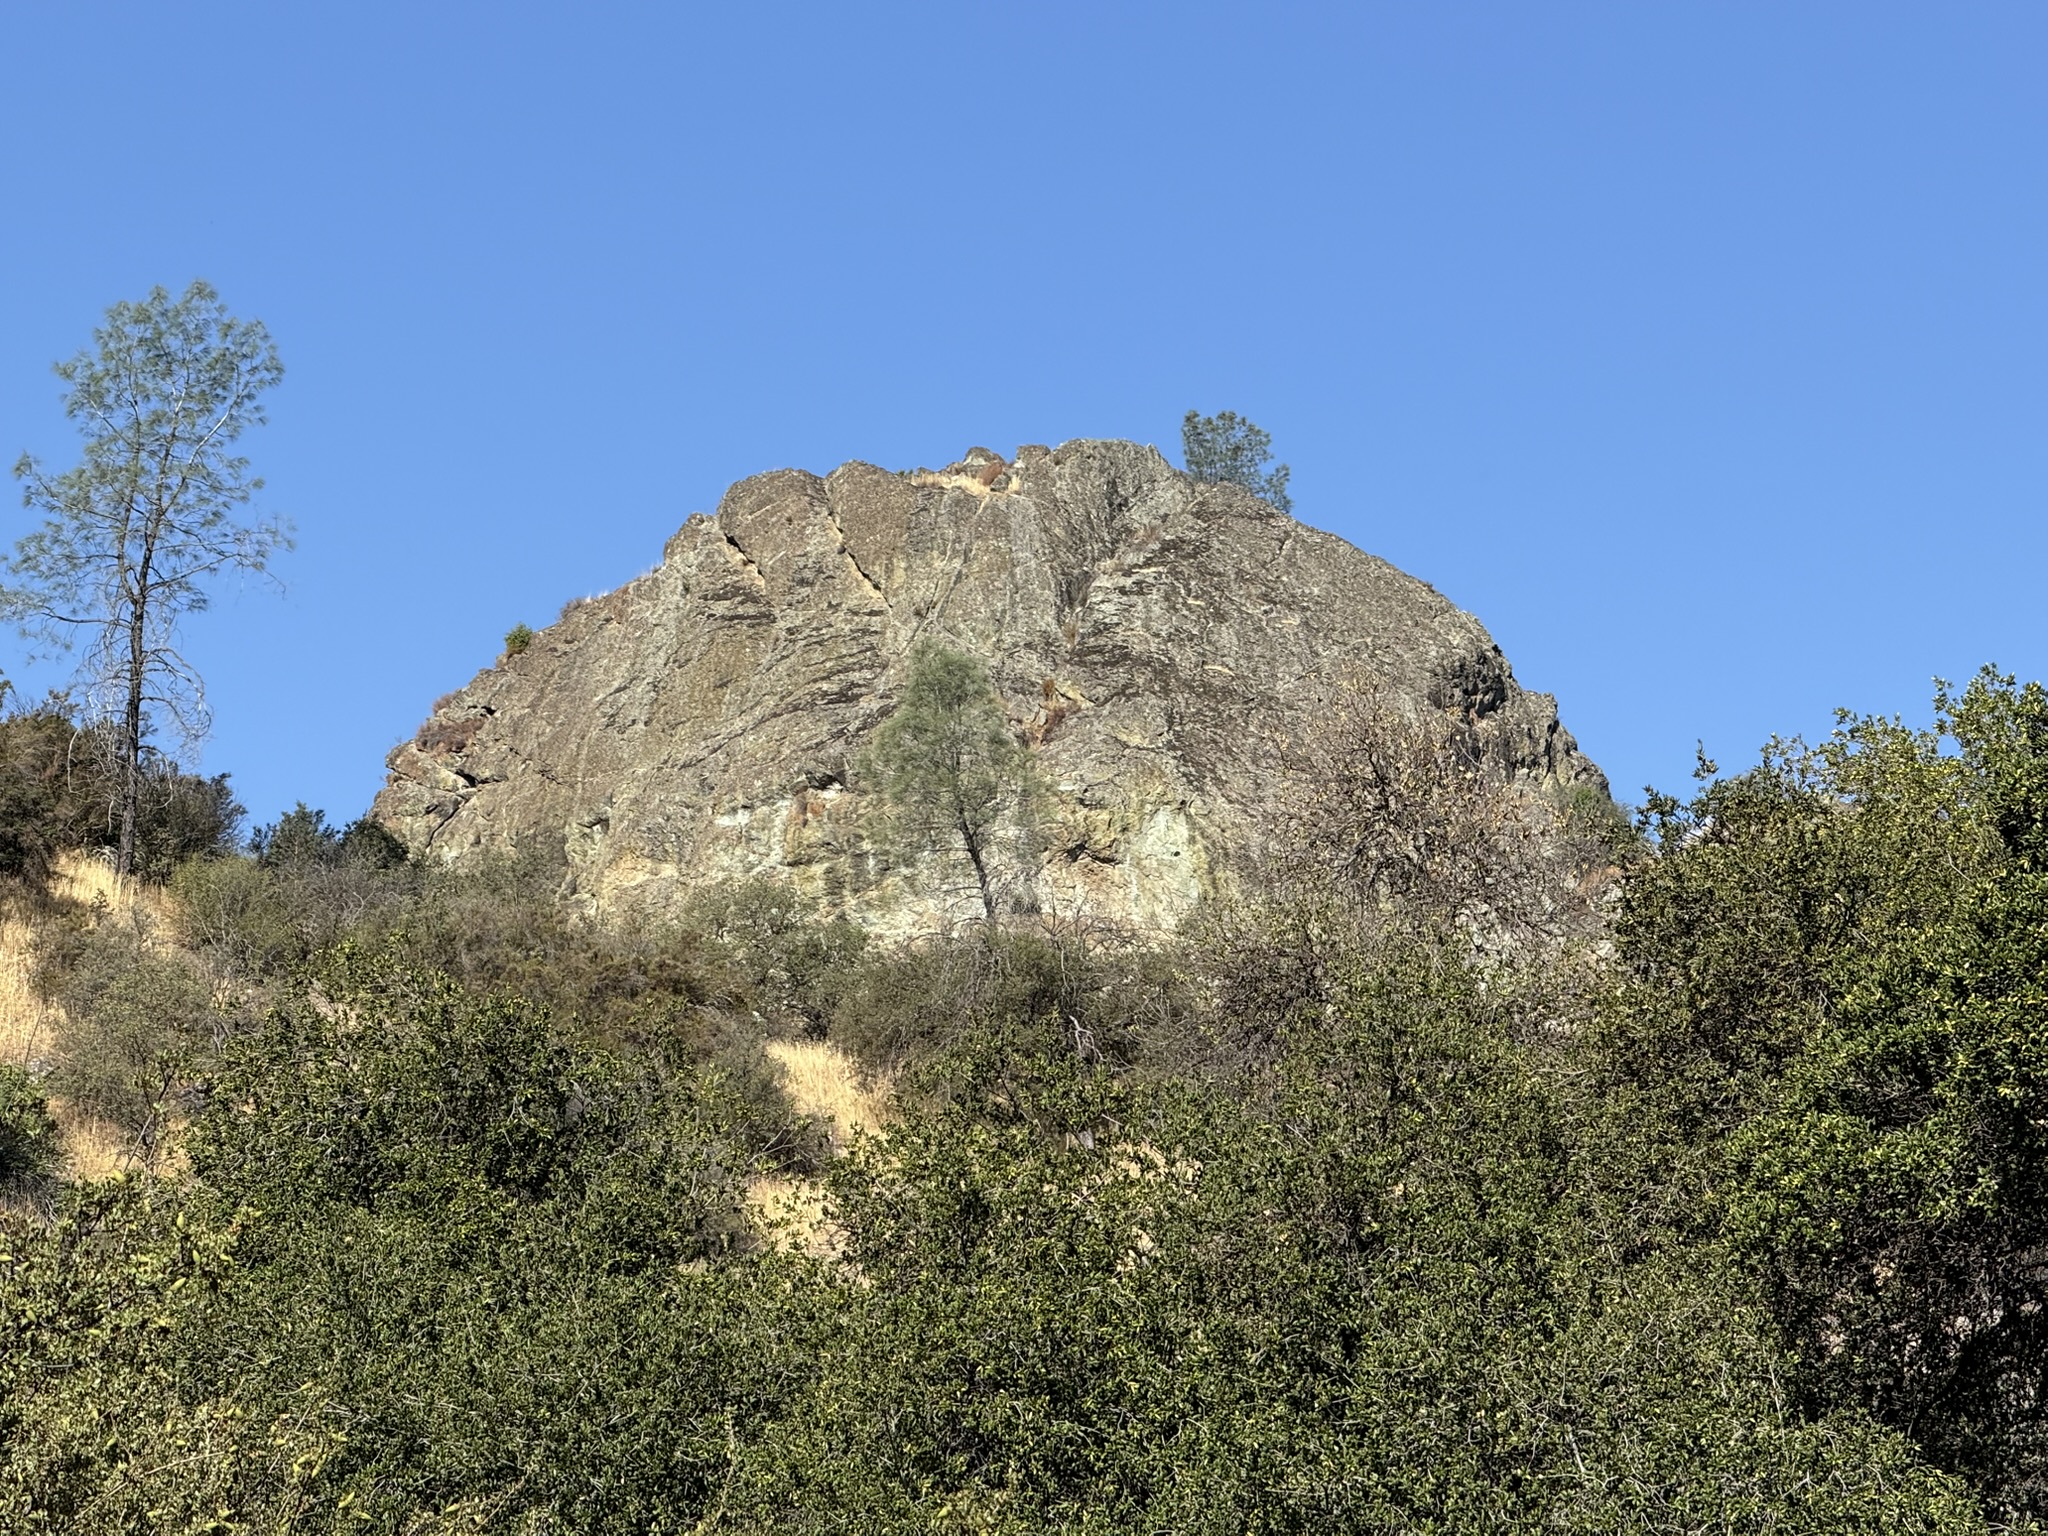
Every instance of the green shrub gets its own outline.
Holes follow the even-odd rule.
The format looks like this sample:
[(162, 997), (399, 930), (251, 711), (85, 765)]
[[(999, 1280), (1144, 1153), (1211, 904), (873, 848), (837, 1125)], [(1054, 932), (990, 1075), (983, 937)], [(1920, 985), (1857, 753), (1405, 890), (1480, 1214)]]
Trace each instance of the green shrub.
[(1911, 1434), (1933, 1462), (1966, 1473), (2011, 1512), (2048, 1517), (2048, 1272), (2015, 1256), (2048, 1251), (2048, 1043), (2040, 1003), (2048, 984), (2048, 691), (1986, 671), (1959, 694), (1939, 693), (1936, 730), (1915, 732), (1890, 719), (1849, 717), (1822, 743), (1775, 742), (1758, 769), (1707, 784), (1689, 804), (1653, 796), (1648, 813), (1658, 852), (1632, 869), (1615, 932), (1627, 986), (1608, 1019), (1605, 1097), (1623, 1123), (1639, 1179), (1631, 1198), (1703, 1240), (1728, 1244), (1755, 1277), (1754, 1298), (1786, 1331), (1801, 1359), (1794, 1381), (1818, 1403), (1868, 1411)]
[(504, 652), (507, 657), (517, 656), (525, 652), (531, 645), (535, 637), (535, 632), (523, 622), (514, 626), (504, 637)]
[(1079, 1060), (1126, 1067), (1166, 1047), (1189, 1007), (1172, 955), (1049, 925), (1008, 931), (985, 925), (867, 954), (848, 970), (831, 1019), (830, 1036), (871, 1067), (885, 1071), (940, 1063), (959, 1046), (995, 1033)]
[[(0, 720), (0, 873), (43, 882), (56, 855), (63, 850), (110, 847), (115, 840), (118, 781), (105, 731), (77, 725), (66, 698), (56, 696)], [(153, 757), (145, 761), (137, 830), (137, 872), (150, 881), (165, 880), (187, 858), (218, 855), (234, 845), (243, 813), (224, 774), (208, 778), (184, 772), (169, 759)]]
[(307, 936), (290, 899), (287, 884), (253, 858), (188, 861), (170, 881), (176, 935), (183, 944), (217, 961), (228, 976), (240, 979), (254, 979), (274, 974), (309, 953)]
[(1284, 513), (1291, 511), (1292, 503), (1287, 488), (1291, 471), (1284, 463), (1267, 470), (1272, 457), (1270, 434), (1229, 410), (1210, 417), (1189, 409), (1181, 424), (1186, 472), (1199, 483), (1237, 483)]
[(59, 1152), (57, 1129), (39, 1085), (26, 1071), (10, 1064), (0, 1064), (0, 1188), (18, 1188), (42, 1180), (55, 1168)]
[(106, 784), (88, 761), (81, 761), (72, 750), (80, 737), (63, 700), (54, 698), (41, 705), (0, 718), (0, 873), (42, 883), (59, 850), (85, 846), (105, 836), (107, 820)]
[(206, 777), (181, 772), (172, 762), (155, 763), (147, 774), (138, 810), (136, 874), (156, 884), (167, 881), (179, 865), (191, 859), (221, 857), (235, 848), (245, 809), (235, 800), (226, 774)]
[(211, 989), (185, 957), (153, 953), (137, 930), (110, 923), (70, 936), (51, 946), (38, 973), (38, 985), (62, 1005), (67, 1021), (60, 1060), (49, 1080), (51, 1089), (89, 1114), (111, 1123), (132, 1139), (147, 1161), (153, 1159), (166, 1129), (180, 1114), (188, 1085), (217, 1052), (230, 1021), (214, 1008)]
[(343, 828), (340, 843), (340, 862), (370, 869), (393, 869), (407, 862), (409, 855), (406, 846), (383, 825), (365, 815)]
[(866, 931), (846, 919), (821, 920), (794, 890), (782, 883), (760, 878), (708, 888), (692, 901), (682, 923), (683, 934), (700, 939), (725, 966), (744, 994), (733, 999), (756, 1011), (794, 1016), (809, 1033), (822, 1034), (867, 943)]

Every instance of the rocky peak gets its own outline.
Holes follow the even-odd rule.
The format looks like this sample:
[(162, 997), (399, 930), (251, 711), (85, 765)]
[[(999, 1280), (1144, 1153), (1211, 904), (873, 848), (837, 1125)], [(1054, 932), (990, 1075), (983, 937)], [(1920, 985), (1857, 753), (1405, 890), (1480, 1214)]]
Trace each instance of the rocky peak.
[(1477, 721), (1503, 766), (1530, 786), (1606, 785), (1560, 724), (1551, 698), (1522, 690), (1483, 627), (1425, 584), (1229, 485), (1198, 484), (1138, 444), (1085, 440), (1003, 456), (979, 447), (939, 471), (891, 472), (856, 461), (823, 476), (787, 469), (744, 479), (669, 539), (659, 568), (610, 594), (572, 603), (526, 647), (443, 700), (413, 739), (393, 750), (374, 814), (415, 850), (449, 860), (534, 841), (565, 852), (574, 893), (601, 914), (659, 913), (707, 881), (759, 875), (789, 881), (830, 908), (897, 930), (965, 916), (978, 905), (963, 861), (938, 852), (914, 867), (886, 868), (861, 834), (866, 803), (853, 765), (871, 732), (895, 708), (913, 647), (928, 636), (981, 657), (1055, 795), (1037, 842), (1007, 849), (1006, 881), (1018, 906), (1170, 927), (1207, 895), (1225, 891), (1263, 839), (1282, 833), (1275, 765), (1336, 684), (1356, 678)]

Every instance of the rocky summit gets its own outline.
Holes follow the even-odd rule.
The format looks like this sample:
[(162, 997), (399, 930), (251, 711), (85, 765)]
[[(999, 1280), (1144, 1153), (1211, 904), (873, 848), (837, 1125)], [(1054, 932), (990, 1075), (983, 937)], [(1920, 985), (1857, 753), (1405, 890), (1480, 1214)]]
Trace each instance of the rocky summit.
[(891, 472), (857, 461), (824, 476), (788, 469), (746, 479), (670, 538), (658, 568), (608, 595), (573, 602), (526, 646), (442, 700), (414, 738), (395, 749), (373, 814), (417, 853), (459, 862), (489, 850), (536, 846), (565, 855), (571, 892), (599, 915), (655, 916), (719, 879), (768, 876), (872, 925), (900, 931), (970, 915), (979, 905), (966, 860), (940, 848), (918, 862), (878, 857), (862, 825), (876, 807), (859, 774), (860, 749), (897, 703), (914, 647), (930, 638), (982, 659), (1051, 791), (1034, 838), (1006, 842), (1007, 887), (1017, 907), (1164, 929), (1237, 882), (1294, 813), (1280, 767), (1340, 685), (1362, 683), (1476, 721), (1503, 768), (1534, 790), (1607, 785), (1560, 724), (1552, 697), (1522, 690), (1484, 628), (1426, 584), (1228, 484), (1197, 483), (1147, 445), (1084, 440), (1002, 456), (978, 448), (942, 471)]

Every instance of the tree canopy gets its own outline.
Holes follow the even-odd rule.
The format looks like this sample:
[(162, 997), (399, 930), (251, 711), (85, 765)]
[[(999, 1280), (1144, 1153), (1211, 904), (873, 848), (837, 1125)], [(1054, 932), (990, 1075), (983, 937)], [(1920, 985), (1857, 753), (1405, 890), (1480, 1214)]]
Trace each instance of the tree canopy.
[(1029, 817), (1034, 791), (1030, 755), (1010, 723), (982, 665), (971, 656), (928, 641), (915, 652), (899, 707), (876, 732), (867, 762), (888, 809), (888, 829), (896, 845), (911, 852), (950, 846), (964, 855), (972, 870), (985, 917), (997, 917), (999, 877), (994, 862), (996, 834), (1006, 818)]
[(227, 572), (261, 573), (292, 539), (282, 519), (242, 515), (264, 484), (233, 449), (245, 430), (265, 421), (261, 397), (283, 377), (275, 346), (260, 322), (235, 319), (209, 284), (195, 281), (179, 298), (158, 287), (139, 302), (112, 306), (90, 349), (55, 367), (66, 384), (65, 410), (85, 439), (83, 457), (71, 470), (53, 474), (27, 453), (14, 466), (26, 506), (44, 521), (20, 539), (6, 563), (13, 582), (0, 590), (0, 609), (28, 635), (64, 650), (83, 644), (82, 675), (88, 714), (111, 724), (110, 746), (121, 775), (117, 864), (124, 873), (134, 867), (150, 738), (167, 722), (188, 741), (205, 732), (204, 684), (179, 643), (179, 622), (209, 605), (209, 583)]
[(1293, 505), (1286, 489), (1291, 471), (1286, 463), (1267, 468), (1272, 459), (1270, 434), (1230, 410), (1206, 417), (1191, 409), (1187, 412), (1182, 425), (1184, 456), (1187, 472), (1199, 482), (1239, 484), (1283, 512), (1290, 512)]
[[(1323, 803), (1341, 813), (1302, 869), (1156, 944), (1015, 915), (892, 947), (815, 917), (785, 888), (735, 887), (664, 932), (583, 925), (554, 902), (558, 868), (453, 870), (354, 858), (319, 813), (299, 807), (237, 856), (187, 866), (181, 954), (79, 921), (56, 960), (67, 1011), (124, 1049), (159, 1030), (154, 1121), (179, 1136), (183, 1170), (53, 1190), (53, 1114), (30, 1073), (0, 1076), (0, 1525), (121, 1532), (1238, 1532), (2031, 1532), (2048, 1512), (2042, 1439), (2048, 932), (2048, 693), (1990, 672), (1941, 695), (1935, 730), (1853, 718), (1820, 744), (1774, 743), (1761, 766), (1652, 803), (1620, 859), (1621, 907), (1601, 941), (1474, 945), (1469, 922), (1393, 919), (1402, 900), (1445, 907), (1469, 882), (1425, 849), (1406, 871), (1350, 834), (1376, 817), (1455, 842), (1399, 808), (1409, 770), (1445, 744), (1415, 736)], [(766, 1058), (836, 1046), (896, 1089), (879, 1137), (833, 1135), (798, 1112)], [(991, 722), (985, 673), (927, 660), (918, 706)], [(764, 1217), (763, 1191), (800, 1183), (821, 1203), (808, 1226)], [(89, 1091), (79, 1061), (51, 1084)]]

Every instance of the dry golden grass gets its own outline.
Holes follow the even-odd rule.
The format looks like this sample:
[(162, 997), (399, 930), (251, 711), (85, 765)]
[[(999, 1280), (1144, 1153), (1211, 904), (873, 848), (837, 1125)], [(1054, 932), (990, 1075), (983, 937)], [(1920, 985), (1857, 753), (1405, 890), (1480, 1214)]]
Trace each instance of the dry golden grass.
[[(887, 1122), (888, 1089), (886, 1083), (865, 1084), (853, 1061), (828, 1042), (773, 1041), (764, 1046), (767, 1055), (775, 1062), (787, 1093), (800, 1114), (833, 1122), (833, 1146), (840, 1151), (853, 1135), (879, 1135)], [(763, 1174), (748, 1181), (747, 1203), (762, 1233), (779, 1248), (819, 1258), (837, 1258), (844, 1250), (844, 1235), (826, 1216), (824, 1190), (815, 1180)]]
[(51, 1100), (51, 1110), (61, 1132), (66, 1174), (71, 1178), (92, 1181), (102, 1180), (136, 1168), (139, 1163), (134, 1140), (118, 1128), (94, 1117), (74, 1112), (63, 1100)]
[[(32, 985), (38, 952), (51, 919), (19, 895), (0, 902), (0, 1061), (33, 1070), (61, 1058), (65, 1047), (65, 1022), (61, 1008), (39, 996)], [(91, 909), (100, 906), (116, 920), (134, 922), (152, 945), (166, 946), (170, 903), (165, 891), (116, 877), (103, 861), (81, 853), (61, 854), (49, 885), (52, 897)], [(68, 1171), (74, 1178), (106, 1178), (135, 1166), (135, 1148), (126, 1134), (56, 1099), (50, 1105), (61, 1134)]]
[(56, 1010), (37, 995), (32, 985), (38, 936), (37, 926), (20, 907), (20, 902), (12, 902), (0, 914), (0, 1061), (26, 1068), (53, 1053), (56, 1036)]
[(68, 853), (60, 855), (50, 884), (51, 894), (59, 900), (73, 902), (88, 908), (102, 906), (125, 921), (136, 921), (162, 945), (173, 909), (169, 892), (128, 877), (118, 877), (104, 860), (84, 854)]
[(831, 1043), (820, 1041), (771, 1041), (765, 1047), (766, 1054), (777, 1064), (784, 1087), (800, 1112), (814, 1118), (830, 1118), (836, 1126), (835, 1144), (857, 1133), (878, 1135), (887, 1119), (887, 1084), (865, 1085), (855, 1064)]
[(816, 1181), (763, 1174), (747, 1181), (746, 1202), (761, 1233), (779, 1249), (818, 1258), (837, 1258), (844, 1252), (844, 1233), (827, 1218), (824, 1190)]

